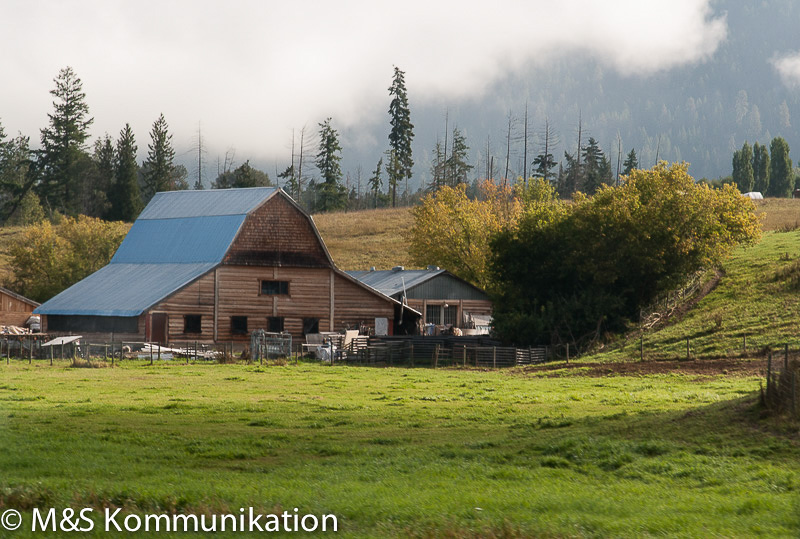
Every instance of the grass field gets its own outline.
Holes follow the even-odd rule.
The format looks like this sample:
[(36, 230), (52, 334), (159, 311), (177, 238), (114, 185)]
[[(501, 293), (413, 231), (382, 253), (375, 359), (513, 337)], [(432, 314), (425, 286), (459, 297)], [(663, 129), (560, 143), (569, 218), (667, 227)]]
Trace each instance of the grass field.
[(124, 507), (127, 511), (217, 513), (253, 506), (269, 513), (297, 507), (303, 512), (338, 515), (342, 535), (357, 537), (524, 537), (671, 536), (694, 537), (796, 536), (800, 531), (800, 449), (795, 442), (797, 432), (759, 419), (754, 407), (757, 378), (745, 372), (707, 375), (671, 373), (597, 377), (585, 369), (533, 371), (476, 371), (319, 366), (172, 365), (151, 367), (139, 364), (97, 370), (12, 363), (0, 366), (0, 507)]

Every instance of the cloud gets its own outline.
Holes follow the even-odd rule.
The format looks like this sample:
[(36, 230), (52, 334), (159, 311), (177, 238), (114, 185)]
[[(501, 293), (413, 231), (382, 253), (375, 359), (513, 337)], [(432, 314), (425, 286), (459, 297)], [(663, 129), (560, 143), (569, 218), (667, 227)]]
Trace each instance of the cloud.
[(793, 52), (781, 56), (777, 56), (771, 60), (771, 62), (779, 74), (784, 84), (790, 87), (795, 87), (800, 85), (800, 52)]
[[(329, 2), (298, 0), (291, 2), (177, 0), (173, 1), (113, 2), (97, 0), (80, 2), (10, 1), (0, 7), (0, 31), (8, 43), (19, 44), (19, 53), (0, 57), (0, 69), (11, 83), (0, 86), (0, 119), (9, 132), (23, 131), (35, 140), (52, 107), (48, 92), (59, 69), (70, 64), (82, 79), (98, 136), (107, 131), (114, 137), (126, 122), (131, 123), (143, 154), (151, 124), (162, 111), (170, 124), (178, 152), (190, 149), (200, 124), (208, 148), (219, 153), (233, 145), (241, 159), (288, 157), (292, 129), (309, 128), (330, 115), (339, 129), (353, 129), (385, 121), (393, 64), (404, 70), (412, 104), (482, 98), (497, 80), (559, 57), (591, 57), (627, 76), (641, 76), (708, 59), (727, 35), (725, 19), (712, 14), (709, 0), (624, 0), (615, 2), (502, 0), (488, 4), (421, 0), (389, 3), (364, 0)], [(370, 144), (370, 136), (353, 136), (363, 144)]]

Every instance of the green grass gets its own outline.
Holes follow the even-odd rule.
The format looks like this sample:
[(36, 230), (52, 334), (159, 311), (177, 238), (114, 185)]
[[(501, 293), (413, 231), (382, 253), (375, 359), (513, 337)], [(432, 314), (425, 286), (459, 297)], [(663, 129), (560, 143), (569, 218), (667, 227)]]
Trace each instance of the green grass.
[(523, 372), (334, 367), (305, 364), (277, 367), (233, 365), (148, 366), (134, 363), (111, 369), (76, 369), (13, 362), (0, 368), (0, 507), (62, 506), (121, 506), (132, 511), (225, 512), (251, 506), (270, 512), (299, 507), (301, 512), (337, 514), (344, 536), (488, 537), (559, 536), (796, 536), (799, 531), (800, 457), (796, 426), (782, 427), (759, 419), (754, 406), (757, 378), (720, 376), (698, 378), (678, 373), (646, 376), (588, 377), (577, 371)]
[[(780, 233), (768, 231), (757, 245), (738, 249), (723, 265), (725, 273), (716, 288), (681, 318), (656, 331), (646, 332), (644, 336), (645, 355), (651, 359), (686, 358), (686, 338), (690, 339), (692, 357), (728, 357), (742, 354), (745, 335), (749, 354), (761, 353), (766, 347), (781, 348), (787, 342), (795, 351), (800, 345), (800, 230)], [(592, 356), (593, 360), (619, 361), (639, 358), (639, 335), (635, 332), (628, 336), (627, 342), (618, 343), (617, 348)]]

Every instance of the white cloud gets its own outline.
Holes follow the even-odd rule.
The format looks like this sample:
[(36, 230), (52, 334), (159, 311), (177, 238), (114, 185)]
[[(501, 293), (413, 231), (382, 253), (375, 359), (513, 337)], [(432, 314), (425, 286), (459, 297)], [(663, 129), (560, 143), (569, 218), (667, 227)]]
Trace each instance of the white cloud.
[(0, 69), (5, 79), (0, 88), (0, 119), (8, 132), (22, 131), (35, 141), (50, 112), (52, 80), (60, 68), (70, 64), (82, 79), (98, 136), (106, 131), (115, 136), (126, 121), (132, 124), (143, 154), (152, 122), (162, 111), (170, 124), (179, 152), (188, 149), (201, 121), (206, 142), (219, 153), (233, 145), (241, 159), (287, 155), (292, 130), (332, 116), (337, 127), (347, 128), (385, 120), (393, 64), (405, 71), (411, 102), (480, 98), (499, 78), (559, 56), (589, 56), (627, 76), (644, 75), (707, 59), (726, 36), (725, 18), (712, 16), (708, 0), (539, 1), (503, 0), (489, 4), (411, 0), (399, 4), (364, 0), (328, 2), (195, 1), (191, 0), (128, 2), (89, 0), (81, 2), (7, 1), (0, 6), (0, 33), (17, 51), (0, 57)]
[(773, 58), (771, 62), (779, 74), (784, 84), (790, 87), (795, 87), (800, 85), (800, 52), (794, 52)]

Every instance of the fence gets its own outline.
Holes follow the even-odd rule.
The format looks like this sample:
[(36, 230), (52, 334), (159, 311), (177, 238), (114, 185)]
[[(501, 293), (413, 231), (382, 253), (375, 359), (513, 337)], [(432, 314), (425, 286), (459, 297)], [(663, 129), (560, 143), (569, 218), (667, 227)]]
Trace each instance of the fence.
[(250, 351), (250, 355), (253, 360), (258, 360), (281, 357), (290, 357), (292, 353), (292, 338), (290, 334), (286, 333), (270, 333), (260, 329), (251, 332)]
[(798, 403), (798, 378), (800, 378), (800, 359), (796, 357), (790, 357), (789, 347), (786, 345), (782, 354), (774, 354), (770, 350), (767, 360), (766, 389), (762, 387), (762, 402), (769, 409), (778, 413), (785, 413), (796, 418), (800, 415), (800, 403)]
[(350, 363), (374, 365), (380, 364), (393, 365), (427, 366), (435, 368), (449, 366), (498, 368), (546, 362), (550, 357), (550, 349), (546, 347), (517, 348), (500, 346), (495, 342), (488, 339), (442, 338), (421, 337), (411, 338), (407, 337), (391, 338), (382, 337), (356, 341), (340, 355), (338, 360)]

